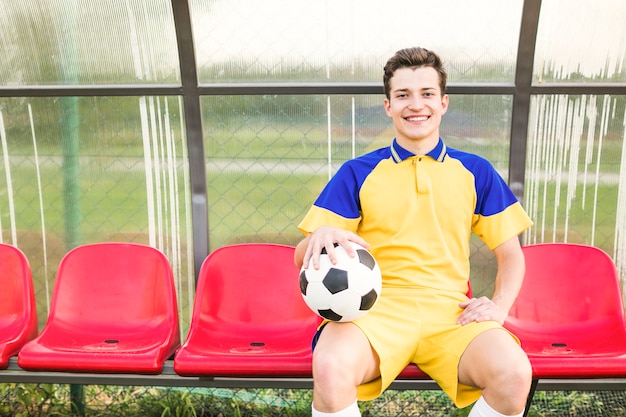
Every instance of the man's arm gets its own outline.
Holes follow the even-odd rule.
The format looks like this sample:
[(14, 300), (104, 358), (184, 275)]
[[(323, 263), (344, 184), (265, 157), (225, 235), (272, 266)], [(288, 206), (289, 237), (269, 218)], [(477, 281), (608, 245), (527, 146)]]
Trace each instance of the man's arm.
[(493, 320), (503, 324), (520, 290), (523, 281), (525, 270), (525, 263), (523, 253), (517, 235), (494, 249), (498, 267), (497, 272), (493, 297), (490, 299), (486, 297), (473, 298), (459, 305), (465, 310), (459, 317), (457, 321), (460, 324), (467, 324), (474, 321), (478, 322), (482, 321)]
[(303, 265), (303, 261), (308, 245), (312, 235), (308, 234), (308, 235), (298, 243), (295, 249), (294, 258), (294, 263), (299, 270)]

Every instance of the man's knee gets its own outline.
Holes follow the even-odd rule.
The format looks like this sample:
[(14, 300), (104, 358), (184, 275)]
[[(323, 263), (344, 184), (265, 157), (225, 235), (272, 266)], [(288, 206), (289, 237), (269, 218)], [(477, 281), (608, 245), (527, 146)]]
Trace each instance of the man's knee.
[(532, 380), (532, 368), (526, 355), (519, 345), (505, 332), (501, 330), (492, 330), (481, 335), (472, 342), (461, 360), (459, 371), (460, 382), (480, 388), (487, 398), (502, 400), (514, 404), (514, 408), (521, 404), (523, 406), (529, 392)]
[(337, 351), (333, 352), (324, 350), (319, 346), (313, 353), (313, 374), (314, 378), (320, 378), (330, 374), (334, 374), (345, 373), (349, 368), (349, 356), (341, 354), (341, 351)]
[(507, 364), (500, 361), (495, 362), (496, 366), (492, 369), (483, 389), (483, 395), (489, 404), (494, 408), (504, 413), (513, 415), (518, 412), (524, 409), (529, 393), (532, 381), (532, 368), (525, 354), (519, 356), (514, 360)]
[(494, 371), (491, 378), (487, 380), (487, 387), (494, 390), (507, 390), (509, 395), (519, 395), (525, 398), (529, 392), (532, 380), (532, 369), (530, 363), (525, 355), (521, 355), (519, 358), (505, 366), (500, 361), (498, 366)]
[[(347, 407), (351, 414), (345, 415), (353, 415), (355, 406), (349, 406), (349, 403), (355, 402), (357, 394), (357, 386), (363, 382), (370, 369), (374, 369), (375, 364), (369, 363), (367, 354), (358, 354), (351, 348), (352, 344), (346, 343), (340, 345), (332, 343), (320, 343), (313, 352), (313, 360), (314, 398), (313, 405), (315, 410), (325, 412), (336, 412)], [(356, 349), (357, 352), (368, 352), (363, 349)]]
[(378, 359), (371, 347), (368, 340), (358, 327), (347, 324), (328, 325), (324, 330), (313, 353), (313, 379), (332, 379), (338, 382), (348, 383), (352, 385), (358, 385), (376, 376), (378, 371)]
[(313, 354), (313, 377), (317, 380), (332, 380), (338, 383), (347, 383), (351, 385), (359, 385), (366, 372), (368, 362), (360, 355), (356, 355), (347, 349), (335, 349), (337, 350), (316, 349)]

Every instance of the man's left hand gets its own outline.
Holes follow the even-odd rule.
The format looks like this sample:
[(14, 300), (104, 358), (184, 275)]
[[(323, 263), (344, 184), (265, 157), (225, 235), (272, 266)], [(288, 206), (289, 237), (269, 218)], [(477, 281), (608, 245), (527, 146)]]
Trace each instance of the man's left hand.
[(503, 324), (507, 314), (495, 303), (487, 297), (484, 296), (479, 298), (472, 298), (458, 305), (464, 310), (458, 318), (456, 323), (463, 325), (473, 322), (491, 321), (495, 321), (501, 324)]

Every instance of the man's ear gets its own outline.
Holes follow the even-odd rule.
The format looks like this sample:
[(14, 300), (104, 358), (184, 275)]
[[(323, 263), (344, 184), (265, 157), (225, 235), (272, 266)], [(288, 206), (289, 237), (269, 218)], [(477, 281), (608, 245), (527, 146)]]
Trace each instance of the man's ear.
[(447, 111), (449, 103), (449, 96), (446, 94), (445, 93), (442, 97), (442, 114), (445, 114)]
[(386, 113), (389, 118), (392, 118), (392, 115), (390, 109), (390, 100), (386, 98), (385, 98), (383, 103), (384, 107)]

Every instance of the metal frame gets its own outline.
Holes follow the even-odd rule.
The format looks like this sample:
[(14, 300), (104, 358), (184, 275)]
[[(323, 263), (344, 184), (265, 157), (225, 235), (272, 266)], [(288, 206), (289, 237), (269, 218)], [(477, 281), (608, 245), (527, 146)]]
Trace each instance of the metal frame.
[[(47, 372), (26, 371), (19, 367), (15, 358), (11, 358), (7, 370), (0, 370), (0, 383), (32, 383), (92, 385), (186, 387), (227, 388), (264, 388), (309, 389), (313, 387), (313, 378), (273, 377), (190, 377), (177, 375), (173, 368), (173, 361), (167, 361), (161, 374), (155, 375), (90, 373)], [(582, 379), (543, 379), (535, 380), (536, 391), (626, 391), (626, 378), (584, 378)], [(441, 390), (436, 382), (430, 379), (397, 379), (388, 387), (393, 390)]]
[(190, 12), (187, 1), (171, 0), (178, 46), (185, 117), (186, 132), (189, 160), (191, 195), (191, 210), (193, 229), (194, 267), (194, 275), (196, 283), (198, 278), (201, 265), (209, 251), (209, 235), (207, 185), (203, 139), (202, 118), (195, 56)]
[[(43, 85), (12, 87), (0, 86), (0, 97), (84, 97), (107, 96), (179, 96), (183, 100), (190, 175), (193, 236), (194, 275), (197, 280), (201, 265), (209, 252), (209, 207), (201, 107), (201, 97), (206, 96), (235, 95), (364, 95), (383, 94), (383, 83), (363, 82), (217, 83), (211, 84), (199, 84), (188, 0), (171, 0), (178, 50), (181, 84), (97, 85), (57, 86)], [(519, 200), (523, 203), (528, 125), (532, 97), (541, 94), (592, 95), (626, 95), (626, 83), (533, 83), (533, 65), (541, 4), (541, 0), (524, 0), (518, 46), (514, 83), (450, 83), (446, 93), (461, 95), (511, 95), (513, 99), (510, 133), (509, 184)], [(311, 389), (313, 383), (311, 378), (235, 378), (181, 377), (174, 372), (172, 360), (166, 363), (162, 373), (158, 375), (108, 374), (23, 371), (17, 364), (16, 358), (11, 358), (8, 369), (0, 371), (0, 383), (41, 383), (81, 385), (118, 385), (143, 386)], [(535, 390), (554, 391), (582, 390), (587, 391), (626, 391), (626, 378), (595, 379), (549, 379), (535, 380), (528, 400), (530, 405)], [(389, 388), (397, 390), (439, 390), (439, 386), (430, 379), (398, 379)], [(80, 402), (80, 391), (71, 400)]]
[[(39, 86), (7, 87), (0, 86), (0, 97), (86, 97), (109, 96), (184, 96), (259, 95), (271, 94), (282, 95), (358, 95), (383, 94), (383, 83), (366, 82), (362, 83), (323, 82), (290, 82), (288, 83), (220, 83), (200, 85), (188, 90), (179, 85), (162, 84), (158, 85), (106, 85), (54, 86), (45, 85)], [(589, 83), (563, 83), (546, 82), (539, 84), (534, 84), (526, 87), (526, 93), (530, 95), (566, 94), (571, 95), (591, 94), (600, 95), (626, 95), (626, 84), (605, 82)], [(517, 95), (519, 90), (515, 83), (448, 83), (447, 94), (468, 95)]]
[(523, 202), (523, 194), (524, 190), (528, 121), (530, 109), (533, 63), (535, 52), (535, 46), (541, 6), (541, 0), (525, 0), (523, 8), (518, 48), (517, 63), (515, 78), (515, 91), (513, 99), (510, 141), (509, 174), (509, 185), (519, 200)]
[[(191, 200), (193, 229), (194, 269), (196, 280), (202, 262), (209, 252), (209, 228), (208, 217), (209, 209), (201, 111), (201, 100), (202, 96), (275, 94), (280, 95), (363, 95), (383, 93), (382, 83), (360, 82), (221, 83), (200, 85), (198, 80), (190, 13), (188, 0), (171, 0), (178, 47), (181, 81), (180, 85), (174, 84), (117, 85), (41, 86), (0, 87), (0, 97), (126, 96), (179, 96), (183, 98), (184, 106), (191, 186)], [(518, 198), (523, 202), (528, 124), (529, 113), (532, 96), (544, 94), (594, 94), (598, 95), (611, 94), (626, 95), (626, 83), (533, 83), (532, 76), (536, 39), (542, 0), (525, 0), (523, 6), (514, 83), (453, 83), (448, 86), (448, 94), (511, 95), (513, 100), (510, 136), (509, 183)]]

